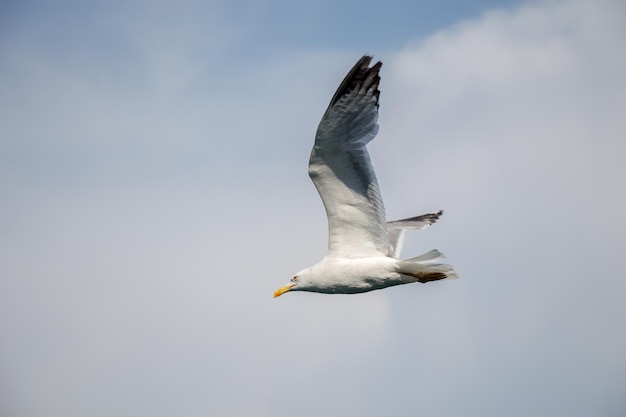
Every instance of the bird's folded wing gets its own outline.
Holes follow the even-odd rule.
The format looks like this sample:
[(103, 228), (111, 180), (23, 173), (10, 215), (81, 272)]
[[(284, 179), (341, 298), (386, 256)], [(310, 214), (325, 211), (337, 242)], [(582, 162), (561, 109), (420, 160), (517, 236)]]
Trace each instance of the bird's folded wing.
[(376, 136), (378, 129), (379, 70), (381, 66), (380, 62), (370, 67), (371, 57), (365, 55), (355, 65), (345, 78), (332, 99), (318, 127), (309, 163), (309, 173), (323, 201), (328, 218), (329, 232), (328, 256), (356, 258), (379, 255), (386, 256), (389, 250), (388, 230), (385, 220), (385, 212), (375, 173), (365, 145)]

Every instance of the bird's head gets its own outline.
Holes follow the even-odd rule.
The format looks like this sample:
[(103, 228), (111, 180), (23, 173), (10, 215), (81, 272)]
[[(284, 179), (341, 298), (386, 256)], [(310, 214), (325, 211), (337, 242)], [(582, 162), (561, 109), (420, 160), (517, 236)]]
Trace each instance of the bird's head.
[(281, 287), (274, 292), (274, 298), (278, 297), (283, 294), (289, 291), (306, 291), (309, 286), (310, 267), (299, 272), (293, 277), (289, 283)]

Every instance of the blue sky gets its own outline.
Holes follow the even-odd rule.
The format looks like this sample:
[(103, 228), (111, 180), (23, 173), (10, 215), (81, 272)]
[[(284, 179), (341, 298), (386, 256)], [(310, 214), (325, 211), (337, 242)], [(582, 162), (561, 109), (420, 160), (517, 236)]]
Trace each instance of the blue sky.
[[(570, 1), (310, 2), (3, 2), (0, 20), (0, 350), (0, 415), (33, 416), (294, 416), (459, 416), (621, 416), (625, 412), (626, 366), (626, 267), (620, 261), (626, 241), (626, 200), (623, 189), (626, 124), (626, 59), (622, 53), (626, 10), (621, 1)], [(305, 170), (317, 122), (346, 71), (366, 51), (382, 61), (380, 135), (369, 145), (390, 220), (444, 208), (445, 214), (434, 227), (408, 235), (404, 253), (407, 258), (437, 247), (462, 276), (459, 280), (397, 287), (357, 296), (288, 294), (274, 301), (271, 293), (299, 270), (323, 257), (327, 239), (324, 210)]]

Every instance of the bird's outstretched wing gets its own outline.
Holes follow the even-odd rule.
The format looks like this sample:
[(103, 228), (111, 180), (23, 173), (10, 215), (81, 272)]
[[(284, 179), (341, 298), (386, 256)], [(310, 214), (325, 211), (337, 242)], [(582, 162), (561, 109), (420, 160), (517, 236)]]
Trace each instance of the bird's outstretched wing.
[(386, 256), (389, 251), (388, 231), (385, 219), (385, 212), (376, 177), (366, 146), (376, 135), (378, 131), (379, 70), (382, 64), (378, 62), (370, 67), (371, 56), (363, 56), (349, 72), (334, 95), (318, 126), (309, 164), (309, 173), (323, 201), (328, 219), (329, 233), (328, 256), (355, 258), (381, 255)]
[(443, 210), (437, 211), (410, 218), (387, 222), (390, 247), (389, 256), (399, 259), (404, 241), (404, 235), (406, 230), (417, 230), (422, 229), (436, 222), (443, 213)]

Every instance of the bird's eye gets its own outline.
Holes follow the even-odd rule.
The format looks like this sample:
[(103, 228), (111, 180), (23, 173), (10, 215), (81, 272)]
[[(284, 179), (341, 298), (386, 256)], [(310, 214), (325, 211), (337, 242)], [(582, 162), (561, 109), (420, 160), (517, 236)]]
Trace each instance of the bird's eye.
[(295, 276), (291, 279), (292, 282), (296, 282), (298, 278), (299, 277)]

